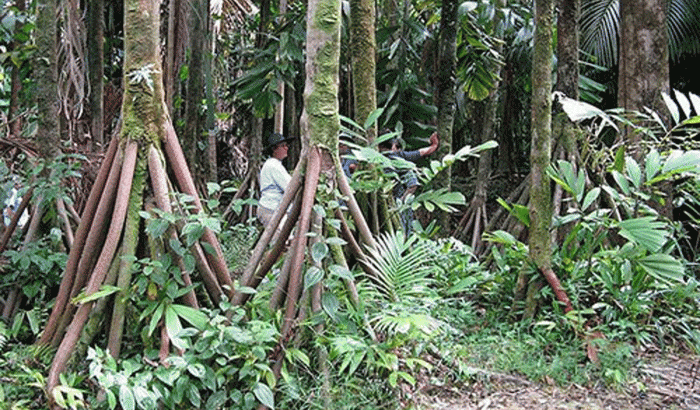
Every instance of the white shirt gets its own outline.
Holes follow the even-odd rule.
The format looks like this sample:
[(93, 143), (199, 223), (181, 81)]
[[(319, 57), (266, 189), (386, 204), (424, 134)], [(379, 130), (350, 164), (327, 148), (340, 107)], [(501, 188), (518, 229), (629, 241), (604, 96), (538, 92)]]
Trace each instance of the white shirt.
[(291, 177), (279, 159), (271, 157), (266, 160), (261, 169), (259, 177), (261, 193), (259, 202), (259, 206), (275, 211), (280, 203), (285, 190), (291, 178)]
[[(3, 213), (3, 222), (5, 226), (9, 226), (11, 221), (11, 216), (10, 209), (13, 213), (17, 210), (22, 199), (19, 195), (18, 189), (12, 186), (10, 193), (10, 197), (6, 199), (4, 206)], [(21, 228), (25, 225), (27, 221), (29, 216), (26, 209), (25, 209), (20, 218), (17, 226)]]

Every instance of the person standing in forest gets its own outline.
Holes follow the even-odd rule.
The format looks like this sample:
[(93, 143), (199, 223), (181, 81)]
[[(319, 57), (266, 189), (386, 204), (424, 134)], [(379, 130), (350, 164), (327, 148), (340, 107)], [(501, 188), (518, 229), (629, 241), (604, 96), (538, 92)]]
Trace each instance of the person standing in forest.
[[(263, 226), (267, 226), (280, 203), (291, 177), (281, 161), (288, 156), (288, 141), (292, 139), (291, 137), (285, 137), (281, 134), (277, 133), (273, 133), (268, 136), (265, 146), (265, 152), (269, 157), (262, 166), (259, 176), (260, 188), (260, 197), (257, 209), (257, 216)], [(280, 226), (284, 224), (284, 219), (280, 222)]]
[[(436, 131), (430, 137), (428, 146), (415, 150), (406, 151), (401, 148), (400, 143), (396, 138), (387, 139), (379, 144), (379, 150), (386, 156), (391, 159), (401, 159), (415, 163), (420, 159), (433, 153), (439, 148), (439, 137)], [(393, 191), (393, 196), (395, 200), (404, 203), (408, 196), (414, 194), (418, 186), (418, 181), (415, 172), (409, 169), (398, 172), (400, 182), (395, 185)], [(411, 231), (411, 227), (413, 219), (413, 209), (409, 207), (400, 213), (402, 228), (408, 236)], [(384, 130), (381, 134), (382, 136), (392, 131)]]

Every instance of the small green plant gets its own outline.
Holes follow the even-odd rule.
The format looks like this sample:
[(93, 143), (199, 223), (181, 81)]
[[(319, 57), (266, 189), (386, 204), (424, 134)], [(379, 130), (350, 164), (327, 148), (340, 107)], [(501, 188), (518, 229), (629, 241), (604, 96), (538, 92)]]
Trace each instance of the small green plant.
[(46, 367), (50, 360), (53, 353), (52, 349), (45, 347), (26, 346), (15, 342), (11, 336), (11, 329), (7, 328), (4, 322), (0, 321), (0, 381), (0, 410), (17, 410), (41, 408), (44, 393)]
[(243, 322), (242, 312), (234, 313), (232, 322), (219, 311), (209, 311), (207, 320), (202, 329), (182, 328), (176, 335), (182, 342), (183, 349), (181, 354), (168, 357), (161, 367), (148, 365), (158, 360), (156, 351), (146, 352), (146, 362), (139, 356), (116, 361), (107, 352), (97, 348), (91, 348), (88, 355), (90, 379), (94, 380), (106, 393), (106, 402), (99, 404), (100, 408), (114, 409), (119, 407), (125, 410), (157, 408), (160, 404), (173, 409), (205, 408), (210, 409), (228, 408), (253, 409), (262, 404), (270, 408), (276, 408), (271, 388), (275, 386), (275, 381), (266, 360), (276, 342), (277, 330), (269, 324), (258, 321)]

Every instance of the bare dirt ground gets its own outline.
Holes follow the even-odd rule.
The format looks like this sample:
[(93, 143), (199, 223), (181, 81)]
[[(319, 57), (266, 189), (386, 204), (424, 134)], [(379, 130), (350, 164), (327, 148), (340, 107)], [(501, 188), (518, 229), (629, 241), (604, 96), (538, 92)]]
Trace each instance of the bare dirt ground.
[(494, 374), (490, 373), (469, 385), (434, 388), (426, 386), (418, 397), (414, 397), (416, 408), (422, 410), (513, 410), (527, 409), (550, 410), (700, 410), (700, 357), (695, 356), (685, 357), (667, 355), (648, 357), (630, 374), (634, 382), (616, 389), (603, 386), (599, 387), (588, 387), (573, 385), (566, 388), (552, 386), (545, 383), (535, 383), (515, 376)]

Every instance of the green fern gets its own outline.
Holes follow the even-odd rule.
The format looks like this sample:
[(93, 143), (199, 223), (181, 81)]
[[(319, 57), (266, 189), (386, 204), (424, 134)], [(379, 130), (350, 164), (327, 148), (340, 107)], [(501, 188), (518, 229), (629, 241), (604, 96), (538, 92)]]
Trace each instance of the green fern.
[(4, 348), (9, 338), (9, 331), (4, 321), (0, 321), (0, 351), (4, 350)]
[(368, 248), (366, 262), (376, 272), (376, 276), (372, 282), (372, 287), (378, 297), (390, 302), (398, 302), (410, 297), (418, 297), (425, 296), (429, 290), (429, 286), (432, 281), (430, 275), (434, 268), (431, 264), (432, 255), (428, 246), (422, 242), (418, 242), (418, 236), (410, 236), (406, 238), (402, 230), (395, 233), (386, 233), (378, 237), (374, 248)]

